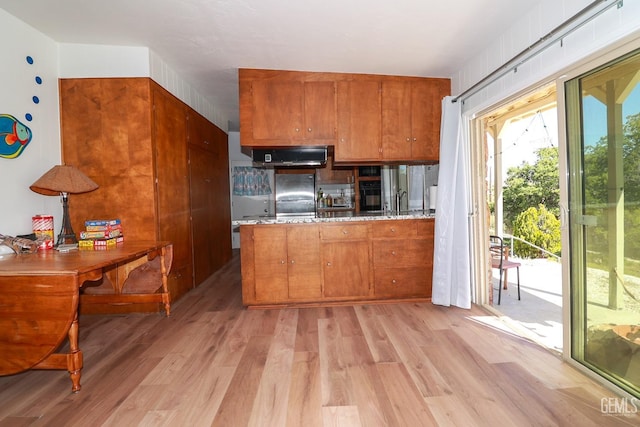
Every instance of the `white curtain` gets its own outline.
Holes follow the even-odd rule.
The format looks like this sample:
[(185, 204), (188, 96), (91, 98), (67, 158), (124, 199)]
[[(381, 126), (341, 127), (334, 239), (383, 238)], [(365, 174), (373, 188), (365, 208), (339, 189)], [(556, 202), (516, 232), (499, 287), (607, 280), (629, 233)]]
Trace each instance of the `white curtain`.
[(453, 97), (445, 97), (442, 102), (442, 114), (439, 169), (435, 219), (434, 254), (432, 304), (447, 306), (453, 305), (464, 308), (471, 308), (471, 267), (469, 255), (468, 202), (468, 170), (467, 151), (462, 124), (461, 102), (452, 102)]

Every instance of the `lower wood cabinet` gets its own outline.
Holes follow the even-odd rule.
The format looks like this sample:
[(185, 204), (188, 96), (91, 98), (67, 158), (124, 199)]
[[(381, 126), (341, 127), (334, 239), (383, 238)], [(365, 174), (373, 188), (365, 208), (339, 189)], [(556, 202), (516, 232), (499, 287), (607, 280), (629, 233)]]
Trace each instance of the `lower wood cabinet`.
[(433, 221), (387, 221), (377, 229), (373, 239), (374, 290), (376, 297), (411, 297), (422, 298), (431, 297), (431, 290), (433, 255)]
[(243, 303), (248, 306), (404, 299), (423, 299), (431, 297), (431, 282), (433, 259), (433, 219), (408, 219), (402, 220), (361, 221), (328, 223), (242, 225), (240, 229), (241, 237), (241, 260), (243, 295)]
[[(297, 225), (287, 226), (257, 225), (248, 230), (242, 226), (241, 233), (250, 233), (241, 244), (241, 249), (246, 246), (245, 241), (252, 242), (253, 273), (255, 293), (245, 303), (249, 302), (253, 299), (257, 303), (281, 303), (291, 301), (316, 299), (321, 297), (321, 270), (320, 265), (319, 234), (317, 225)], [(252, 267), (244, 264), (243, 269)], [(246, 252), (243, 257), (246, 260)]]
[(370, 296), (371, 283), (369, 231), (368, 225), (362, 224), (337, 223), (321, 225), (321, 239), (322, 259), (324, 278), (324, 299), (338, 298), (357, 299)]

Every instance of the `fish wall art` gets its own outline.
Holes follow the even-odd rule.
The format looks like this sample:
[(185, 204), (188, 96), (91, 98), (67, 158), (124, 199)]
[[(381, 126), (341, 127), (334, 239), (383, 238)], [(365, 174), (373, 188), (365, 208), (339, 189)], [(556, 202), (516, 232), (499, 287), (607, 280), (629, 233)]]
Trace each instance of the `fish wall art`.
[(32, 134), (31, 130), (12, 115), (4, 114), (0, 114), (0, 157), (12, 159), (18, 157), (23, 151), (32, 139)]
[[(20, 156), (32, 139), (33, 135), (31, 129), (22, 122), (12, 115), (0, 113), (0, 158), (13, 159)], [(34, 78), (36, 93), (43, 83), (43, 79), (37, 74)], [(35, 62), (33, 56), (26, 56), (25, 61), (28, 67), (33, 66)], [(32, 103), (37, 106), (40, 102), (40, 98), (36, 95), (31, 96)], [(34, 116), (28, 111), (24, 116), (26, 121), (31, 122)]]

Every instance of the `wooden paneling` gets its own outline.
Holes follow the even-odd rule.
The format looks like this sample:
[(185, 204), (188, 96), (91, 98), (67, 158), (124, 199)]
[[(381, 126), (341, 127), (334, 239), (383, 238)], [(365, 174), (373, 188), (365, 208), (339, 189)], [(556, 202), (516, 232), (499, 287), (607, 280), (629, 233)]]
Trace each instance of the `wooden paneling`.
[[(174, 257), (169, 284), (172, 299), (178, 299), (230, 259), (231, 245), (227, 135), (148, 78), (101, 78), (97, 79), (60, 79), (60, 90), (62, 149), (65, 163), (77, 166), (99, 185), (98, 191), (70, 196), (72, 226), (77, 233), (82, 230), (86, 219), (121, 218), (126, 240), (167, 240), (173, 243)], [(195, 169), (189, 166), (189, 145), (207, 153), (195, 160)], [(193, 192), (202, 198), (193, 201), (195, 225), (191, 221), (192, 214), (191, 179), (199, 186)], [(200, 256), (199, 247), (203, 241), (207, 241), (207, 260)], [(139, 306), (134, 308), (124, 306), (113, 311), (142, 310)], [(198, 116), (198, 123), (190, 127), (188, 117)], [(209, 180), (205, 189), (197, 179)], [(208, 207), (206, 212), (199, 211), (202, 202)], [(193, 265), (197, 262), (198, 266), (196, 279)], [(197, 236), (199, 242), (192, 242), (193, 233)]]

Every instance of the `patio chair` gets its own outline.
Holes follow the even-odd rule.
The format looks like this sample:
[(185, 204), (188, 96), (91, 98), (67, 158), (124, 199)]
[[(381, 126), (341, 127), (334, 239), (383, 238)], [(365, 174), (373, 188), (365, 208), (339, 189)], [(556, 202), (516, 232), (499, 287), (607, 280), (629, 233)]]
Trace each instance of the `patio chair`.
[(509, 269), (516, 268), (517, 273), (518, 300), (520, 300), (520, 280), (519, 271), (520, 263), (509, 259), (509, 247), (506, 247), (502, 238), (498, 236), (491, 235), (489, 244), (492, 268), (499, 269), (499, 283), (498, 288), (499, 292), (498, 299), (498, 305), (500, 305), (503, 276), (504, 273), (504, 289), (507, 289), (507, 274)]

